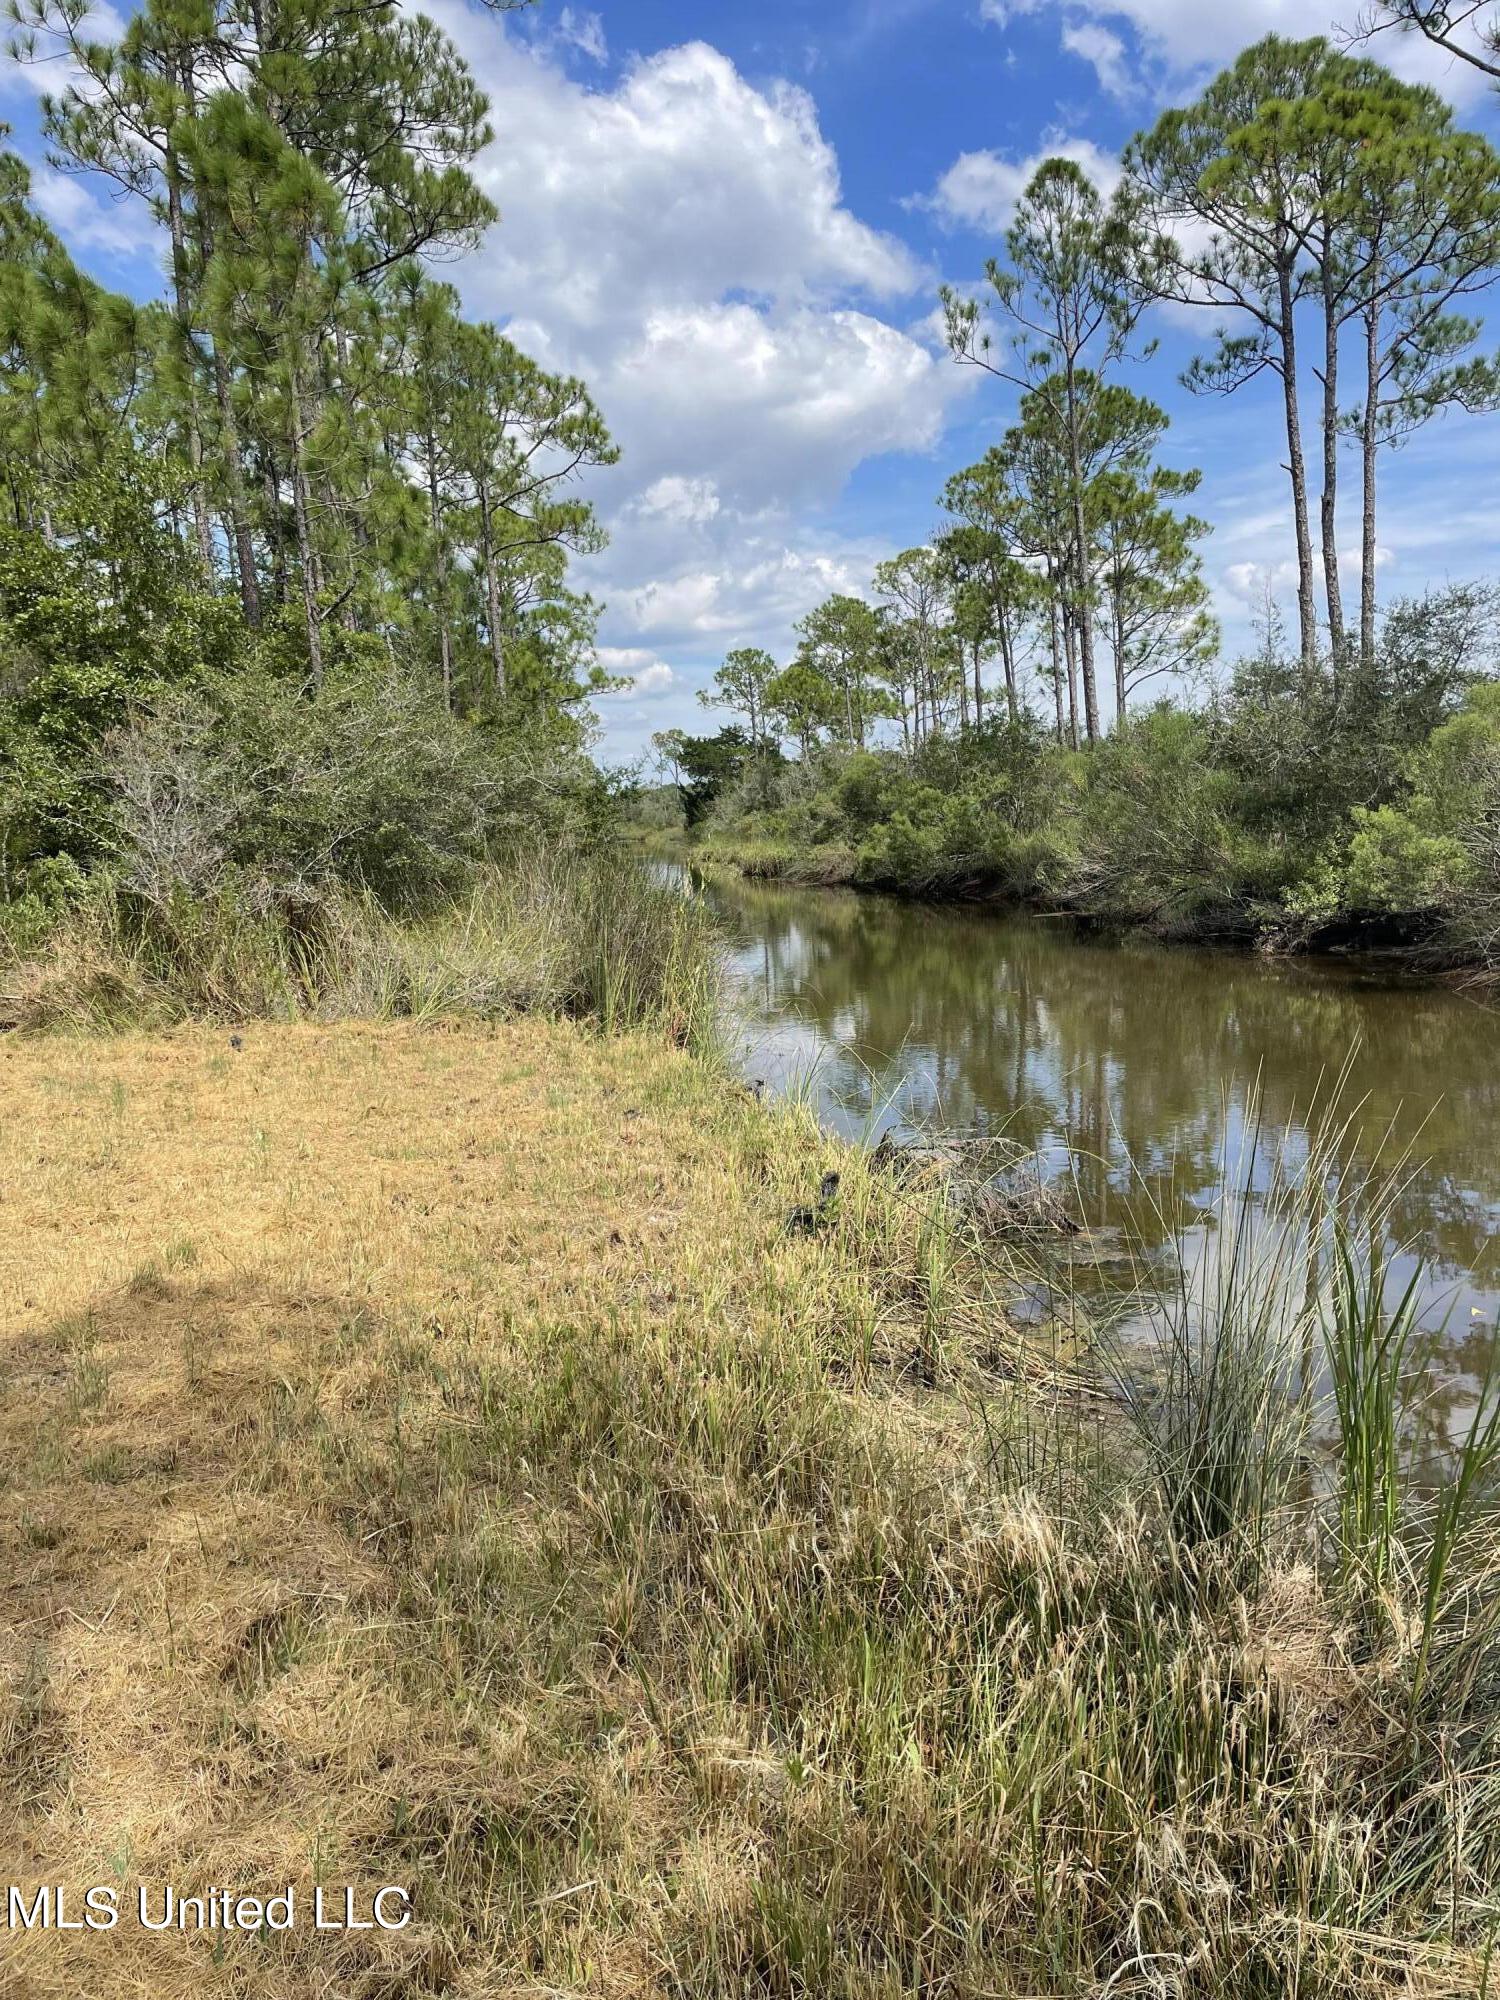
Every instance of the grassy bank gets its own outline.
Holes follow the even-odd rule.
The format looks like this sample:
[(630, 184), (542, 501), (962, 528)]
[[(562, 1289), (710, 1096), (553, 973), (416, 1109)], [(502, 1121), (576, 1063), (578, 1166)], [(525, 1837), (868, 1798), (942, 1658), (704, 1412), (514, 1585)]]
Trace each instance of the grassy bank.
[[(1190, 1364), (1139, 1417), (1056, 1383), (1001, 1311), (1007, 1249), (976, 1265), (942, 1197), (884, 1174), (650, 1034), (532, 1021), (298, 1025), (0, 1041), (4, 1439), (0, 1847), (10, 1881), (243, 1887), (407, 1885), (417, 1918), (401, 1933), (20, 1934), (7, 1937), (9, 1990), (30, 1994), (861, 1995), (1351, 1995), (1485, 1992), (1500, 1808), (1483, 1549), (1465, 1546), (1424, 1625), (1418, 1524), (1378, 1537), (1380, 1454), (1344, 1541), (1311, 1539), (1264, 1396)], [(1353, 1398), (1349, 1437), (1379, 1436), (1379, 1404)], [(1347, 1560), (1356, 1542), (1388, 1552), (1380, 1571)]]
[(345, 884), (299, 899), (268, 891), (264, 881), (231, 877), (197, 895), (180, 888), (153, 899), (129, 892), (106, 873), (87, 881), (66, 901), (0, 905), (0, 1026), (30, 1028), (166, 1027), (196, 1020), (491, 1019), (530, 1013), (592, 1019), (608, 1030), (651, 1025), (684, 1044), (712, 1036), (716, 991), (715, 953), (702, 913), (682, 896), (653, 884), (621, 855), (563, 844), (531, 849), (506, 864), (472, 868), (453, 892), (405, 913)]
[(983, 906), (992, 910), (1063, 918), (1104, 937), (1138, 936), (1170, 944), (1216, 946), (1275, 955), (1351, 954), (1390, 961), (1406, 975), (1490, 985), (1496, 973), (1489, 947), (1470, 950), (1444, 934), (1427, 913), (1320, 913), (1317, 918), (1227, 901), (1203, 906), (1116, 909), (1036, 879), (1018, 880), (1015, 872), (976, 853), (926, 860), (906, 870), (874, 865), (855, 848), (834, 842), (804, 848), (776, 838), (711, 831), (699, 837), (657, 842), (652, 851), (697, 867), (795, 887), (848, 888), (928, 903)]

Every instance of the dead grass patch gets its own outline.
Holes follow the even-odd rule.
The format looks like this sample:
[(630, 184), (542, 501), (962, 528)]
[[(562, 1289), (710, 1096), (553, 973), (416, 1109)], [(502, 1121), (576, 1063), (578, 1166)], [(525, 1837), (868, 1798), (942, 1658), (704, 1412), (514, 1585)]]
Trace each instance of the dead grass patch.
[(1418, 1801), (1380, 1737), (1385, 1663), (1352, 1668), (1315, 1576), (1287, 1571), (1256, 1605), (1209, 1565), (1190, 1572), (1078, 1416), (991, 1375), (979, 1424), (972, 1352), (1016, 1349), (993, 1299), (963, 1289), (931, 1215), (847, 1157), (836, 1215), (810, 1240), (783, 1226), (834, 1158), (830, 1145), (657, 1043), (535, 1022), (487, 1027), (303, 1026), (96, 1039), (0, 1040), (0, 1367), (0, 1856), (10, 1881), (240, 1887), (409, 1885), (417, 1920), (400, 1934), (230, 1936), (8, 1934), (3, 1985), (23, 1996), (713, 1996), (1331, 1995), (1477, 1990), (1482, 1818), (1466, 1791), (1465, 1847), (1444, 1849), (1446, 1908), (1416, 1863)]

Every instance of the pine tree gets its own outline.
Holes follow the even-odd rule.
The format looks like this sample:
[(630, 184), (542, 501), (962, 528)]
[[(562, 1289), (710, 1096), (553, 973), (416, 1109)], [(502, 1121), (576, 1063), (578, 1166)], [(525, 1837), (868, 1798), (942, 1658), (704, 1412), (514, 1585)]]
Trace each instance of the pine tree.
[(1145, 242), (1126, 204), (1107, 209), (1096, 189), (1074, 162), (1054, 157), (1043, 162), (1026, 189), (1006, 238), (1008, 268), (991, 259), (986, 271), (995, 300), (1009, 327), (1005, 348), (995, 349), (977, 301), (959, 299), (949, 288), (943, 294), (949, 344), (954, 354), (1046, 401), (1062, 445), (1072, 539), (1068, 568), (1073, 598), (1071, 626), (1079, 642), (1087, 736), (1092, 743), (1101, 734), (1092, 639), (1093, 576), (1084, 512), (1084, 436), (1091, 422), (1090, 402), (1105, 384), (1107, 370), (1125, 354), (1141, 311), (1142, 297), (1135, 273)]

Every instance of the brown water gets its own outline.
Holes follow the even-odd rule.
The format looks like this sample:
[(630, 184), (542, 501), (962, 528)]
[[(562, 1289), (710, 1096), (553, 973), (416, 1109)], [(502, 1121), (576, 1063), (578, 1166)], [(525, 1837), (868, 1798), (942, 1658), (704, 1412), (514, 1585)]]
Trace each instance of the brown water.
[(1422, 1264), (1424, 1315), (1456, 1393), (1486, 1361), (1500, 1308), (1500, 1264), (1492, 1247), (1500, 1216), (1500, 1011), (1446, 988), (1397, 980), (1371, 966), (1327, 960), (1270, 960), (1216, 951), (1090, 940), (1060, 921), (927, 906), (860, 894), (717, 880), (703, 887), (729, 932), (743, 1070), (774, 1089), (810, 1091), (825, 1124), (849, 1137), (947, 1131), (1006, 1135), (1033, 1149), (1048, 1172), (1070, 1174), (1089, 1223), (1106, 1234), (1130, 1219), (1138, 1237), (1145, 1184), (1185, 1223), (1216, 1199), (1227, 1162), (1241, 1157), (1247, 1101), (1258, 1080), (1265, 1145), (1297, 1151), (1309, 1107), (1349, 1063), (1343, 1109), (1358, 1107), (1355, 1159), (1411, 1151), (1391, 1229), (1397, 1281)]

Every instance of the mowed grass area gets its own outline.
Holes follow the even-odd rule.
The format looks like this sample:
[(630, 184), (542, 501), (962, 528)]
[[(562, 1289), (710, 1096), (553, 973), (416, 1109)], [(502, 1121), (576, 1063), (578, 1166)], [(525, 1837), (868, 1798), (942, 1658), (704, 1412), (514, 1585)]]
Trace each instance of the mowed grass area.
[[(1497, 1761), (1465, 1716), (1493, 1711), (1471, 1674), (1461, 1702), (1438, 1671), (1413, 1709), (1409, 1644), (1364, 1637), (1294, 1532), (1251, 1574), (1241, 1547), (1187, 1550), (1093, 1399), (1050, 1392), (933, 1204), (659, 1040), (534, 1021), (478, 1027), (251, 1025), (160, 1034), (0, 1040), (0, 1426), (0, 1881), (121, 1885), (126, 1914), (113, 1934), (1, 1934), (0, 1990), (24, 1996), (744, 1996), (1339, 1995), (1484, 1992), (1494, 1876)], [(401, 1933), (150, 1936), (131, 1920), (135, 1883), (264, 1892), (314, 1884), (410, 1887), (417, 1919)], [(844, 1183), (811, 1235), (785, 1225), (834, 1165)]]

